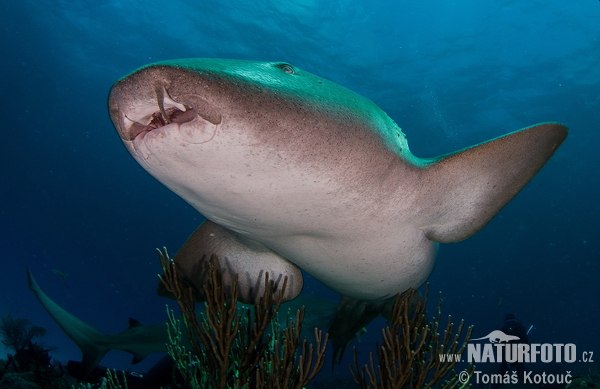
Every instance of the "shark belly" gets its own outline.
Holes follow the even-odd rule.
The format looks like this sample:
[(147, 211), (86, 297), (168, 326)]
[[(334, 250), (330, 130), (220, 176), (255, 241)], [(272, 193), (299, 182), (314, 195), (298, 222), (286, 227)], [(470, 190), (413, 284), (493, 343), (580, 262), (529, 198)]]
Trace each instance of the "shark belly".
[[(314, 161), (293, 164), (285, 163), (287, 156), (283, 153), (275, 155), (262, 149), (252, 149), (252, 140), (239, 133), (228, 137), (226, 129), (215, 135), (211, 142), (171, 150), (169, 154), (178, 158), (160, 159), (166, 147), (159, 139), (136, 141), (134, 148), (144, 157), (137, 159), (152, 175), (184, 199), (209, 220), (250, 240), (261, 243), (307, 272), (337, 292), (358, 299), (370, 300), (388, 297), (412, 287), (418, 287), (426, 280), (435, 263), (436, 244), (427, 239), (422, 231), (400, 215), (408, 214), (413, 200), (407, 193), (403, 207), (398, 200), (402, 193), (395, 196), (393, 207), (389, 206), (389, 190), (380, 186), (385, 180), (375, 174), (365, 175), (365, 171), (382, 171), (391, 176), (415, 174), (399, 156), (392, 156), (383, 146), (380, 151), (381, 159), (374, 162), (384, 165), (388, 170), (375, 166), (347, 167), (341, 180), (334, 174), (340, 174), (335, 162), (320, 161), (318, 168), (310, 166)], [(365, 159), (360, 148), (350, 158), (357, 160)], [(348, 181), (362, 183), (370, 179), (368, 185), (349, 185)], [(391, 223), (389, 217), (394, 214), (398, 215)], [(394, 187), (396, 192), (402, 192), (402, 187)]]
[(433, 270), (437, 251), (437, 244), (427, 239), (422, 232), (415, 229), (410, 231), (400, 232), (385, 237), (383, 230), (350, 234), (340, 237), (317, 238), (313, 236), (292, 236), (267, 242), (274, 250), (290, 260), (336, 292), (360, 300), (377, 300), (391, 297), (412, 287), (417, 288), (424, 283)]

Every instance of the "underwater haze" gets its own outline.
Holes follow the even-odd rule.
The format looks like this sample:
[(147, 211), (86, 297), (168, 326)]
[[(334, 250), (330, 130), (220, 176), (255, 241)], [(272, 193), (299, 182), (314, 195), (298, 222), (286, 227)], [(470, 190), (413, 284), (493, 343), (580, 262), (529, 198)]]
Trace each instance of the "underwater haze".
[[(435, 269), (429, 279), (432, 301), (443, 291), (443, 312), (474, 326), (477, 339), (502, 326), (505, 314), (514, 313), (526, 326), (535, 325), (529, 338), (534, 343), (575, 343), (579, 351), (595, 351), (600, 361), (599, 305), (600, 251), (600, 152), (600, 2), (589, 0), (567, 1), (464, 0), (450, 1), (359, 0), (247, 1), (24, 0), (2, 2), (0, 96), (4, 109), (0, 145), (0, 241), (2, 252), (0, 279), (0, 317), (9, 312), (48, 329), (45, 343), (59, 348), (52, 356), (61, 361), (80, 360), (80, 351), (47, 314), (28, 289), (25, 270), (27, 265), (45, 292), (65, 309), (109, 335), (125, 330), (130, 316), (148, 325), (164, 321), (167, 300), (156, 295), (160, 265), (154, 248), (165, 246), (173, 255), (204, 219), (195, 210), (144, 171), (126, 151), (108, 116), (107, 97), (111, 84), (142, 65), (167, 59), (198, 57), (283, 61), (342, 85), (374, 101), (403, 129), (413, 154), (422, 158), (443, 155), (543, 121), (558, 121), (570, 127), (568, 139), (532, 181), (478, 234), (460, 243), (441, 245)], [(158, 357), (154, 356), (134, 367), (129, 354), (112, 350), (102, 362), (105, 367), (146, 370)], [(379, 338), (383, 320), (371, 322), (361, 343), (354, 342), (364, 359)], [(339, 296), (313, 279), (308, 279), (302, 292), (337, 301)], [(562, 372), (584, 369), (585, 363), (555, 367)], [(346, 360), (335, 374), (347, 377)], [(329, 374), (329, 359), (322, 375)]]

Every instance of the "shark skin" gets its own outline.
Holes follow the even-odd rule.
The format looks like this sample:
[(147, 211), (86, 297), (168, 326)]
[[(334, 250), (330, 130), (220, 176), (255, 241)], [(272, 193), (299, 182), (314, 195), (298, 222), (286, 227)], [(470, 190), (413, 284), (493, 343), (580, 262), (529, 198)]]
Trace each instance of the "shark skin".
[(438, 243), (458, 242), (471, 236), (487, 224), (507, 202), (511, 200), (543, 166), (568, 135), (566, 126), (556, 123), (543, 123), (437, 158), (420, 159), (411, 154), (403, 130), (371, 101), (341, 86), (283, 62), (259, 62), (218, 59), (182, 59), (146, 65), (118, 81), (111, 89), (108, 103), (110, 116), (126, 148), (144, 169), (195, 208), (207, 219), (175, 257), (188, 281), (201, 291), (205, 280), (204, 261), (214, 253), (226, 260), (222, 272), (240, 275), (242, 302), (253, 303), (265, 271), (276, 281), (288, 276), (287, 299), (293, 299), (302, 290), (301, 268), (333, 290), (351, 299), (377, 302), (423, 284), (433, 269)]

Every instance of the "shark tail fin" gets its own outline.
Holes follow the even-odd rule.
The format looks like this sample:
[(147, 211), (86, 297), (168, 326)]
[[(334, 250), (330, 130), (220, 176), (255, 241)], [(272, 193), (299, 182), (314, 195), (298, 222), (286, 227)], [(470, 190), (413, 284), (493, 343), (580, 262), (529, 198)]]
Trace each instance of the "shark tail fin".
[(460, 241), (473, 235), (488, 223), (533, 177), (554, 153), (567, 136), (567, 127), (557, 123), (542, 123), (506, 135), (472, 147), (431, 160), (422, 177), (425, 181), (425, 185), (434, 186), (429, 188), (430, 203), (436, 212), (429, 215), (425, 224), (421, 228), (430, 240), (441, 243), (450, 243)]
[(74, 316), (57, 304), (47, 296), (39, 286), (27, 267), (27, 273), (29, 288), (35, 295), (45, 309), (65, 333), (75, 342), (82, 352), (82, 370), (80, 373), (84, 377), (92, 371), (98, 364), (103, 357), (110, 349), (101, 345), (107, 343), (108, 335), (105, 334)]

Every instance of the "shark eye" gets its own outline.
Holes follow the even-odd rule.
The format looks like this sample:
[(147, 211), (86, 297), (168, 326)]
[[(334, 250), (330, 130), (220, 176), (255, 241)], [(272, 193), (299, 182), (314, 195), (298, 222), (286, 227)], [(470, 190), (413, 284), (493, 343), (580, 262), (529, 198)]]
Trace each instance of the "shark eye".
[(291, 65), (287, 64), (284, 64), (280, 65), (280, 67), (285, 73), (290, 74), (294, 74), (295, 72), (294, 68)]

